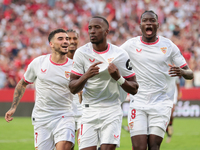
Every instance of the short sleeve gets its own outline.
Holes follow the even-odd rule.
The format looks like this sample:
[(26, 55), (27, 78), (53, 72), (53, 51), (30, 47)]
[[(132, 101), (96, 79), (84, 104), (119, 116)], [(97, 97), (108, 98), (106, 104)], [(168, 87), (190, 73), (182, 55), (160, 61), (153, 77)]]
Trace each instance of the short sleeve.
[(172, 63), (173, 63), (177, 66), (182, 68), (183, 67), (187, 65), (185, 58), (183, 57), (178, 47), (174, 44), (172, 46)]
[(81, 76), (85, 73), (84, 70), (83, 63), (82, 59), (83, 61), (83, 56), (79, 50), (77, 50), (74, 55), (73, 62), (74, 60), (73, 65), (73, 67), (71, 71), (71, 73), (73, 73), (77, 75)]
[(125, 78), (129, 78), (135, 75), (135, 73), (132, 68), (132, 64), (130, 60), (129, 56), (125, 50), (124, 52), (121, 48), (122, 53), (120, 55), (113, 63), (116, 65), (120, 72), (121, 76), (123, 76)]
[(128, 47), (127, 49), (128, 45), (127, 43), (128, 41), (125, 42), (125, 43), (120, 46), (120, 48), (126, 51), (127, 51)]
[(30, 84), (31, 84), (35, 81), (37, 77), (35, 69), (36, 65), (37, 67), (38, 65), (36, 61), (36, 59), (34, 59), (28, 66), (23, 78), (25, 82), (29, 83)]

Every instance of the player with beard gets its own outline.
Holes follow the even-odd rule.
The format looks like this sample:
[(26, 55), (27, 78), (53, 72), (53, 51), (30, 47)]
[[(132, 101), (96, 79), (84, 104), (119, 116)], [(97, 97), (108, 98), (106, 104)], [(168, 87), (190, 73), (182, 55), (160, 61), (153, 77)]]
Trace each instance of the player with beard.
[(130, 95), (130, 108), (128, 116), (128, 121), (133, 148), (135, 150), (147, 150), (147, 146), (149, 150), (159, 150), (162, 141), (168, 124), (170, 119), (171, 111), (173, 104), (173, 99), (168, 96), (174, 94), (174, 89), (169, 91), (173, 93), (168, 93), (168, 88), (176, 88), (174, 87), (168, 87), (172, 77), (178, 76), (182, 76), (186, 79), (193, 79), (193, 72), (189, 68), (184, 58), (181, 54), (179, 49), (173, 42), (168, 39), (161, 36), (157, 36), (157, 30), (159, 26), (158, 20), (158, 16), (152, 11), (146, 11), (141, 15), (141, 19), (140, 28), (143, 35), (131, 39), (125, 42), (121, 47), (123, 49), (128, 53), (133, 64), (133, 69), (137, 75), (137, 81), (139, 85), (138, 93), (135, 95)]
[(130, 65), (130, 61), (127, 53), (118, 47), (114, 45), (107, 42), (107, 35), (109, 31), (109, 26), (108, 21), (104, 18), (100, 16), (94, 16), (89, 20), (88, 30), (90, 38), (90, 42), (81, 47), (76, 50), (74, 57), (74, 62), (70, 77), (70, 83), (69, 87), (71, 92), (75, 94), (83, 90), (83, 99), (82, 104), (83, 106), (81, 123), (80, 136), (78, 140), (79, 144), (79, 148), (82, 150), (97, 150), (97, 144), (99, 143), (101, 147), (101, 150), (113, 150), (117, 147), (119, 147), (121, 130), (122, 116), (123, 116), (121, 107), (120, 94), (119, 90), (120, 86), (127, 92), (133, 94), (133, 95), (137, 93), (138, 86), (135, 75)]
[(72, 67), (73, 60), (67, 58), (66, 55), (68, 51), (69, 42), (69, 38), (66, 31), (62, 29), (56, 29), (50, 33), (48, 39), (53, 53), (41, 56), (34, 59), (29, 65), (23, 77), (16, 86), (12, 105), (9, 111), (5, 114), (5, 118), (8, 123), (13, 120), (12, 116), (15, 112), (18, 105), (25, 91), (27, 85), (30, 84), (35, 83), (36, 93), (35, 105), (33, 109), (32, 116), (32, 123), (34, 127), (34, 131), (35, 147), (36, 150), (53, 150), (56, 145), (56, 150), (71, 150), (71, 148), (74, 144), (75, 140), (75, 123), (73, 113), (71, 106), (73, 96), (70, 91), (68, 86), (69, 84), (70, 74)]
[(67, 57), (71, 59), (73, 59), (74, 54), (76, 50), (78, 47), (79, 40), (79, 36), (77, 32), (76, 31), (72, 29), (68, 29), (67, 32), (69, 38), (70, 44), (68, 48), (68, 50)]
[[(80, 93), (74, 95), (73, 97), (72, 108), (75, 114), (75, 131), (77, 131), (77, 140), (79, 136), (79, 132), (81, 124), (82, 109), (81, 105), (82, 99), (82, 92), (78, 92)], [(75, 52), (78, 47), (79, 37), (78, 33), (74, 30), (72, 29), (68, 29), (67, 32), (69, 39), (70, 44), (68, 48), (68, 50), (67, 57), (73, 60), (73, 57)], [(74, 148), (75, 147), (71, 148), (74, 149)]]

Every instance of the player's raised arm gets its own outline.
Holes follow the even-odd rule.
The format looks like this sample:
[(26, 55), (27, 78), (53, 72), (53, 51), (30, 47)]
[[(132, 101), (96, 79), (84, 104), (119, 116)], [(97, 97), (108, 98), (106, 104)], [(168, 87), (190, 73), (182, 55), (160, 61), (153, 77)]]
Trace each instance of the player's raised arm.
[(169, 75), (172, 77), (178, 76), (182, 76), (186, 79), (193, 79), (193, 72), (192, 71), (187, 65), (181, 68), (174, 65), (168, 64), (170, 67), (169, 71)]
[(12, 121), (13, 119), (12, 115), (14, 114), (19, 103), (25, 91), (26, 87), (28, 84), (29, 83), (26, 83), (23, 79), (23, 77), (18, 83), (16, 87), (15, 88), (13, 100), (11, 107), (6, 113), (5, 116), (5, 120), (8, 122)]
[(119, 85), (121, 85), (121, 86), (126, 92), (131, 94), (134, 95), (137, 93), (139, 85), (138, 84), (136, 81), (136, 77), (134, 76), (133, 76), (129, 78), (125, 79), (121, 76), (117, 67), (112, 63), (110, 63), (108, 67), (108, 70), (112, 78), (116, 80)]
[(81, 76), (77, 75), (73, 73), (70, 74), (70, 81), (69, 86), (71, 93), (75, 94), (81, 91), (83, 88), (88, 79), (98, 74), (99, 74), (99, 70), (100, 68), (96, 65), (103, 63), (101, 62), (97, 62), (90, 66), (86, 73), (85, 73)]

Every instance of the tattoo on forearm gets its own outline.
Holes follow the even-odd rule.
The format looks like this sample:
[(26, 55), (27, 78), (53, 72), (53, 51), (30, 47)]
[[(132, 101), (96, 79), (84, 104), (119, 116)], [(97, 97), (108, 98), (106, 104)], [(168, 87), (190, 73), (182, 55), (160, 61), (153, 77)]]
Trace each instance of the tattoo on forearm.
[(27, 84), (22, 80), (20, 80), (15, 89), (14, 93), (13, 102), (11, 108), (16, 108), (23, 95), (25, 91), (26, 87)]

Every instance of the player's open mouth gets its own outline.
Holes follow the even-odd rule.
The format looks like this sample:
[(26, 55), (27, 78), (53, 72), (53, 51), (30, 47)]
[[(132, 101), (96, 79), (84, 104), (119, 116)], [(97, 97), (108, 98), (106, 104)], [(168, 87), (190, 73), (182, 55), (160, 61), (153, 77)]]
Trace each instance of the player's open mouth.
[(62, 46), (62, 48), (68, 48), (68, 46)]
[(76, 47), (74, 46), (76, 45), (73, 44), (69, 45), (69, 47)]
[(146, 29), (146, 33), (147, 35), (151, 35), (153, 33), (153, 29), (151, 27), (147, 27)]

